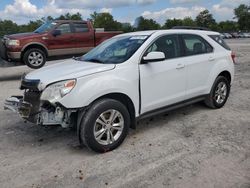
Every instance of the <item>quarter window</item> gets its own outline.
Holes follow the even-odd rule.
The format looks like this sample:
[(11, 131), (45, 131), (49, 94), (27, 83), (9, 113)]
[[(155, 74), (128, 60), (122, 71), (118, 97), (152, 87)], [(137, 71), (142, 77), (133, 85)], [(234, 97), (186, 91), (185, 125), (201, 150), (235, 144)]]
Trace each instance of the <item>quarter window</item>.
[(191, 35), (185, 34), (187, 35), (182, 35), (184, 46), (184, 52), (186, 56), (202, 54), (207, 53), (209, 53), (213, 51), (213, 49), (209, 43), (205, 41), (206, 40), (201, 37), (196, 35)]
[(62, 34), (68, 33), (72, 33), (71, 32), (70, 24), (66, 23), (68, 24), (62, 24), (59, 26), (58, 26), (57, 30), (60, 30)]
[(158, 51), (159, 52), (163, 52), (165, 55), (166, 59), (168, 59), (175, 58), (180, 56), (180, 49), (178, 41), (178, 39), (177, 35), (167, 35), (159, 38), (151, 45), (147, 51), (147, 53), (152, 52)]

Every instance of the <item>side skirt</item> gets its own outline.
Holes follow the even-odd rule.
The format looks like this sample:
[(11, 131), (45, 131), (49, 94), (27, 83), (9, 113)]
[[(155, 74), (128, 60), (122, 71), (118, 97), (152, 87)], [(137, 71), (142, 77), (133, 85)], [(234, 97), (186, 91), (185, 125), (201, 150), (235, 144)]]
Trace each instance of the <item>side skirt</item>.
[(186, 106), (190, 105), (191, 104), (199, 102), (205, 100), (205, 99), (207, 95), (204, 95), (197, 97), (180, 102), (170, 105), (154, 110), (147, 112), (146, 112), (142, 114), (138, 117), (137, 118), (136, 120), (138, 121), (139, 120), (145, 119), (153, 116), (163, 114), (170, 111)]

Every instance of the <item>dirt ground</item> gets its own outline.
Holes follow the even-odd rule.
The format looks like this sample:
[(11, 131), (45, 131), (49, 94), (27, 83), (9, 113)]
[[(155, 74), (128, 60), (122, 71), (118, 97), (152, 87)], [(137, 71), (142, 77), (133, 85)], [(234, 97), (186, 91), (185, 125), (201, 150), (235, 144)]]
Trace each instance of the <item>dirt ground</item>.
[(93, 188), (104, 187), (141, 187), (145, 188), (149, 187), (158, 188), (164, 187), (177, 188), (211, 188), (250, 188), (250, 39), (226, 41), (237, 54), (239, 63), (236, 67), (235, 81), (233, 83), (229, 100), (223, 109), (212, 110), (199, 103), (159, 116), (139, 122), (136, 130), (131, 130), (124, 143), (116, 150), (103, 154), (97, 154), (84, 148), (80, 148), (74, 131), (54, 126), (50, 127), (41, 127), (23, 122), (17, 115), (2, 109), (4, 99), (13, 94), (19, 94), (19, 79), (22, 73), (31, 71), (24, 66), (9, 68), (0, 68), (0, 157), (0, 187), (4, 188), (23, 187), (63, 187), (67, 188), (76, 187)]

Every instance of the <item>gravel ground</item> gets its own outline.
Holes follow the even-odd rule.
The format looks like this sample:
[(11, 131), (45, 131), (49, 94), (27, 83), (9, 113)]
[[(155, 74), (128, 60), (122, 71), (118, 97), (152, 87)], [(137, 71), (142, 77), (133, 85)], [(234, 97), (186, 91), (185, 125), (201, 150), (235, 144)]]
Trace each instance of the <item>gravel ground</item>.
[[(16, 115), (0, 108), (0, 184), (2, 188), (25, 187), (87, 187), (91, 188), (106, 187), (150, 187), (159, 188), (163, 187), (186, 188), (200, 187), (207, 188), (250, 188), (250, 39), (243, 40), (228, 40), (227, 42), (237, 54), (237, 60), (235, 80), (232, 87), (230, 98), (224, 108), (217, 110), (211, 110), (200, 104), (191, 105), (164, 115), (140, 121), (136, 130), (131, 130), (124, 143), (116, 150), (103, 154), (96, 154), (84, 148), (80, 148), (74, 131), (54, 126), (50, 127), (41, 127), (24, 122)], [(22, 73), (31, 71), (26, 66), (0, 68), (0, 79), (1, 83), (0, 102), (2, 107), (5, 98), (13, 94), (19, 94), (19, 79)], [(55, 63), (54, 60), (47, 64)]]

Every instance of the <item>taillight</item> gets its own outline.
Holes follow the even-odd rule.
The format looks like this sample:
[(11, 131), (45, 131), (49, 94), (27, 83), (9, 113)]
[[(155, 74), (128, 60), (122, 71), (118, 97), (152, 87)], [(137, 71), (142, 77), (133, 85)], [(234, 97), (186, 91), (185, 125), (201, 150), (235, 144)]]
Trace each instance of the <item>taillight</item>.
[(236, 56), (235, 52), (231, 52), (231, 57), (233, 61), (234, 64), (236, 64), (236, 59), (235, 61), (236, 57)]

